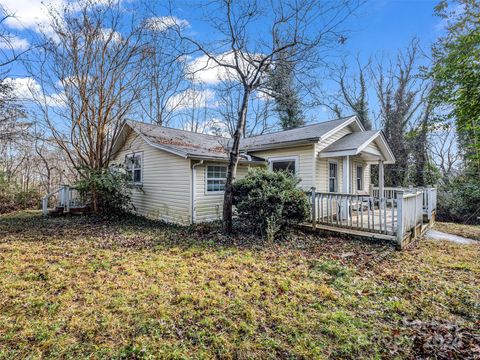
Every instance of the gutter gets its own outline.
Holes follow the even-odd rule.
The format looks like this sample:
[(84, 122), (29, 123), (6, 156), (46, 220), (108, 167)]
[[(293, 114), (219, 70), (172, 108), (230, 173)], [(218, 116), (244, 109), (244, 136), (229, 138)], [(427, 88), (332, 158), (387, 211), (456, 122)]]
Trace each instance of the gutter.
[(192, 196), (191, 201), (192, 199), (191, 208), (191, 214), (192, 224), (194, 224), (196, 219), (195, 218), (195, 213), (196, 193), (196, 185), (195, 187), (196, 181), (196, 167), (200, 165), (203, 165), (204, 161), (205, 160), (201, 160), (201, 161), (197, 163), (192, 165), (192, 185), (191, 190), (192, 188)]
[(296, 146), (309, 145), (318, 141), (322, 138), (319, 137), (315, 137), (306, 139), (298, 140), (293, 140), (268, 144), (266, 144), (259, 146), (248, 146), (240, 147), (240, 151), (241, 150), (249, 152), (253, 152), (272, 149), (281, 148), (285, 147), (286, 146)]

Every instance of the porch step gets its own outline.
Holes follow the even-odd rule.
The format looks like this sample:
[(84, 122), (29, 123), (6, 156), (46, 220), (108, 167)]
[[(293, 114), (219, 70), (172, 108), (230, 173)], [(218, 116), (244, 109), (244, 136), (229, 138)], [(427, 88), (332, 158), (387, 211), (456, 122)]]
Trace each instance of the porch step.
[[(69, 213), (74, 214), (84, 214), (88, 212), (89, 210), (90, 209), (86, 206), (73, 206), (75, 207), (70, 207), (69, 212)], [(59, 216), (64, 215), (64, 207), (62, 206), (58, 206), (53, 209), (50, 209), (48, 213), (52, 216)]]
[(49, 215), (54, 216), (58, 216), (63, 215), (64, 209), (64, 207), (58, 206), (53, 209), (49, 210)]

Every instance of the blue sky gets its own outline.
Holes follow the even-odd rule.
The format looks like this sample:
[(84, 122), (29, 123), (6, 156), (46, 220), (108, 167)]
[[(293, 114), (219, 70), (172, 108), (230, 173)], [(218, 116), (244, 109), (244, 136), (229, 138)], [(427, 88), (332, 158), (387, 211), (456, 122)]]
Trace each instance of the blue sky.
[(383, 54), (393, 56), (399, 48), (405, 48), (413, 37), (417, 37), (420, 41), (423, 48), (427, 50), (440, 33), (440, 19), (433, 15), (433, 10), (438, 1), (420, 0), (415, 1), (411, 0), (368, 0), (356, 17), (350, 21), (352, 32), (346, 47), (354, 53), (359, 52), (363, 55), (379, 55)]
[[(342, 48), (342, 52), (351, 56), (359, 54), (361, 59), (365, 60), (370, 57), (388, 59), (393, 59), (399, 49), (405, 49), (414, 37), (418, 39), (423, 50), (428, 53), (430, 46), (441, 33), (440, 19), (433, 15), (434, 7), (439, 1), (421, 0), (367, 0), (365, 4), (357, 11), (356, 15), (349, 19), (346, 26), (349, 30), (347, 41)], [(25, 41), (32, 42), (31, 36), (35, 33), (38, 28), (37, 23), (46, 20), (42, 12), (43, 7), (40, 0), (2, 0), (2, 4), (20, 19), (20, 23), (10, 22), (5, 25), (7, 29), (18, 35), (20, 49), (24, 45)], [(196, 19), (198, 17), (198, 13), (190, 1), (173, 1), (173, 14), (182, 19), (186, 19), (189, 23), (189, 31), (201, 38), (208, 38), (209, 35)], [(26, 76), (20, 65), (12, 67), (10, 77), (22, 77)], [(316, 120), (322, 120), (332, 115), (319, 108), (315, 115)], [(156, 2), (160, 9), (166, 2)], [(55, 2), (60, 4), (67, 0), (54, 0)], [(137, 0), (127, 0), (132, 4)], [(331, 86), (326, 83), (326, 87)]]

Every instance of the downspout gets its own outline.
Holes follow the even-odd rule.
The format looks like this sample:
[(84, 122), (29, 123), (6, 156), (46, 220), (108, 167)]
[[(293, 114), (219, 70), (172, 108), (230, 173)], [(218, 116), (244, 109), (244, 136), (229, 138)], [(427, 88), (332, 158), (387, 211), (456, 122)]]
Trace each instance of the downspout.
[(192, 224), (196, 223), (195, 222), (195, 211), (196, 193), (196, 185), (195, 187), (196, 181), (196, 167), (200, 165), (203, 165), (204, 161), (205, 160), (201, 160), (201, 161), (197, 163), (192, 165), (192, 197), (191, 210), (191, 214)]

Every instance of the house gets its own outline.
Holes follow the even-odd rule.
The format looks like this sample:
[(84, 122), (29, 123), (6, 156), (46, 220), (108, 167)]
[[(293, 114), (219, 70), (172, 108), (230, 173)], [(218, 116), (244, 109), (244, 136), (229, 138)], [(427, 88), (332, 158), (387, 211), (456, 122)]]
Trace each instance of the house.
[[(227, 171), (229, 138), (196, 133), (129, 120), (123, 128), (117, 141), (114, 145), (114, 162), (125, 164), (132, 177), (132, 202), (137, 212), (147, 217), (182, 224), (188, 224), (220, 219), (222, 214), (223, 189)], [(380, 177), (383, 177), (383, 164), (393, 163), (395, 158), (381, 131), (366, 131), (356, 116), (352, 116), (291, 129), (242, 139), (240, 146), (241, 155), (236, 178), (244, 177), (250, 167), (264, 166), (271, 169), (292, 171), (301, 180), (299, 186), (307, 192), (314, 188), (319, 192), (331, 194), (368, 194), (370, 186), (370, 164), (380, 164)], [(341, 204), (341, 200), (337, 198), (334, 206)], [(379, 178), (381, 186), (384, 178)]]
[[(288, 130), (246, 138), (240, 142), (241, 155), (237, 171), (237, 178), (245, 177), (250, 167), (267, 167), (273, 171), (280, 170), (291, 171), (301, 180), (299, 186), (310, 196), (311, 216), (307, 226), (337, 232), (396, 241), (400, 248), (416, 237), (434, 223), (436, 210), (436, 189), (432, 187), (389, 188), (384, 186), (384, 165), (395, 162), (394, 155), (381, 131), (366, 131), (356, 116), (352, 116)], [(124, 164), (131, 175), (132, 202), (137, 213), (147, 217), (184, 225), (220, 219), (222, 215), (223, 191), (227, 172), (228, 152), (231, 139), (217, 136), (196, 133), (129, 120), (123, 127), (113, 147), (114, 163)], [(48, 204), (51, 196), (57, 196), (57, 206), (53, 213), (83, 212), (86, 208), (78, 191), (69, 185), (64, 185), (43, 197), (42, 208), (45, 215), (49, 213)], [(372, 164), (378, 164), (378, 188), (370, 185)]]

